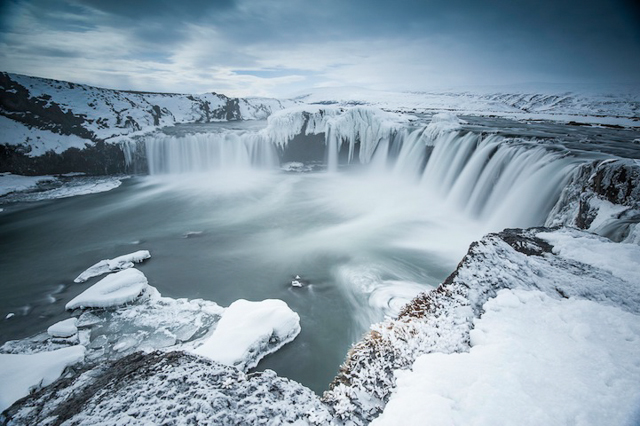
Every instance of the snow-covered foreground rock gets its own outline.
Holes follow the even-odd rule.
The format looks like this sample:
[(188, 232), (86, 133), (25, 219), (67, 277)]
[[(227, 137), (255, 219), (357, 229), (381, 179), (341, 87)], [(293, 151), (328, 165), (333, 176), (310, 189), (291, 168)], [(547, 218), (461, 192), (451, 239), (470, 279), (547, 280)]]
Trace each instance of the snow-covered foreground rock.
[[(141, 261), (150, 257), (149, 251), (143, 250), (100, 262), (86, 271), (89, 275), (127, 268), (107, 276), (67, 303), (66, 308), (76, 316), (54, 323), (44, 332), (26, 339), (6, 342), (0, 349), (0, 378), (22, 377), (14, 389), (9, 381), (4, 381), (2, 405), (4, 409), (33, 389), (48, 385), (61, 375), (66, 366), (84, 361), (84, 368), (89, 369), (140, 351), (147, 353), (157, 350), (187, 350), (228, 365), (232, 370), (245, 371), (257, 365), (258, 361), (294, 339), (300, 333), (299, 316), (281, 300), (266, 300), (261, 302), (237, 301), (226, 310), (213, 302), (202, 300), (173, 299), (161, 296), (141, 271), (131, 268), (132, 262)], [(73, 378), (74, 374), (70, 372), (64, 377)], [(83, 356), (65, 356), (79, 353)]]
[(234, 302), (226, 309), (213, 334), (192, 352), (201, 355), (226, 365), (233, 366), (243, 371), (255, 367), (263, 357), (278, 350), (282, 346), (292, 341), (300, 332), (300, 317), (288, 307), (286, 303), (280, 300), (265, 300), (258, 302), (252, 302), (240, 299)]
[[(411, 424), (429, 421), (438, 424), (541, 424), (628, 425), (638, 421), (640, 394), (640, 246), (617, 243), (579, 230), (535, 228), (527, 230), (507, 230), (475, 242), (454, 273), (437, 289), (419, 296), (402, 309), (399, 317), (374, 325), (362, 341), (354, 346), (330, 390), (320, 398), (304, 387), (269, 372), (245, 375), (241, 371), (206, 358), (181, 352), (148, 353), (159, 348), (205, 351), (215, 360), (253, 348), (263, 349), (264, 336), (278, 329), (294, 330), (298, 316), (278, 303), (251, 304), (243, 301), (226, 309), (232, 312), (224, 326), (226, 311), (211, 302), (153, 297), (111, 310), (87, 310), (77, 319), (78, 339), (86, 348), (85, 370), (65, 373), (64, 378), (18, 402), (3, 414), (9, 424), (98, 424), (124, 422), (135, 424), (192, 421), (202, 424), (279, 424), (297, 421), (306, 424)], [(25, 354), (74, 344), (70, 341), (34, 337), (31, 341), (8, 342), (0, 351)], [(215, 356), (216, 344), (236, 344), (231, 337), (237, 330), (239, 341), (250, 335), (244, 328), (257, 326), (258, 317), (265, 323), (269, 309), (278, 319), (251, 344), (243, 344)], [(247, 366), (252, 356), (237, 364)]]
[(84, 346), (73, 346), (52, 351), (33, 354), (0, 354), (0, 411), (3, 411), (17, 400), (28, 395), (31, 389), (46, 386), (58, 379), (66, 367), (83, 361), (85, 350)]
[(410, 370), (398, 371), (396, 375), (397, 387), (381, 415), (372, 425), (421, 424), (426, 420), (433, 425), (568, 425), (572, 424), (595, 425), (632, 425), (640, 421), (640, 364), (638, 356), (640, 341), (640, 323), (638, 315), (588, 300), (553, 298), (539, 291), (504, 289), (483, 305), (484, 312), (479, 319), (474, 319), (469, 352), (452, 354), (432, 353), (418, 357)]
[[(585, 420), (584, 424), (597, 424), (614, 406), (619, 424), (632, 424), (633, 410), (639, 405), (640, 385), (632, 378), (640, 376), (640, 268), (640, 247), (634, 244), (619, 244), (578, 230), (535, 229), (511, 230), (489, 235), (473, 244), (455, 272), (437, 289), (419, 296), (403, 309), (399, 317), (374, 325), (364, 339), (353, 347), (338, 376), (323, 398), (333, 409), (337, 418), (348, 424), (367, 424), (381, 414), (390, 397), (395, 402), (381, 419), (386, 424), (405, 423), (400, 411), (423, 409), (422, 403), (432, 409), (428, 416), (438, 424), (502, 424), (494, 409), (493, 403), (533, 410), (538, 406), (564, 411), (562, 424)], [(430, 384), (411, 386), (435, 371), (449, 371), (448, 377), (439, 376)], [(536, 392), (528, 392), (527, 387), (553, 379), (560, 371), (564, 372), (555, 386), (542, 386)], [(499, 372), (501, 366), (490, 363), (493, 356), (521, 365)], [(459, 384), (442, 385), (443, 381), (456, 382), (457, 368), (470, 374)], [(524, 342), (530, 334), (537, 334), (541, 347), (533, 348)], [(510, 382), (498, 384), (492, 373), (509, 375)], [(614, 404), (610, 401), (624, 388), (628, 396)], [(588, 390), (572, 390), (570, 383), (583, 384)], [(517, 290), (493, 300), (504, 289)], [(424, 368), (434, 358), (438, 364)], [(553, 401), (568, 403), (563, 409)], [(412, 376), (411, 369), (426, 376)], [(583, 398), (586, 392), (594, 392), (593, 397)], [(571, 351), (577, 351), (569, 357), (562, 357)], [(400, 386), (392, 397), (398, 379)], [(515, 325), (502, 324), (503, 319)], [(476, 364), (480, 370), (471, 373)], [(461, 411), (468, 417), (457, 417)], [(546, 311), (549, 317), (539, 316)], [(593, 321), (607, 321), (600, 325)]]
[(77, 425), (118, 424), (136, 425), (167, 424), (230, 425), (273, 424), (327, 425), (331, 418), (329, 412), (313, 392), (297, 383), (277, 376), (271, 371), (246, 375), (238, 370), (207, 359), (182, 352), (134, 354), (113, 363), (109, 363), (84, 372), (74, 379), (61, 380), (11, 408), (6, 414), (9, 423), (17, 425), (34, 425), (73, 424)]

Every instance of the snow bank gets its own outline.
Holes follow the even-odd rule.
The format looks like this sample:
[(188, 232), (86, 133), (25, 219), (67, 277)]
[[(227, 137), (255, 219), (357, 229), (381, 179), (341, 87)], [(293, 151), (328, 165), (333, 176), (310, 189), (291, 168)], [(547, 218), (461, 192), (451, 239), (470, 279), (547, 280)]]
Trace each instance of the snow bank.
[(63, 338), (68, 338), (74, 336), (78, 332), (77, 323), (77, 318), (71, 318), (64, 320), (54, 324), (47, 329), (47, 333), (52, 337)]
[(0, 354), (0, 412), (3, 411), (20, 398), (27, 396), (32, 388), (47, 386), (59, 377), (67, 366), (82, 362), (84, 358), (85, 348), (81, 346), (73, 346), (53, 351), (34, 354)]
[(212, 335), (192, 352), (201, 355), (223, 364), (236, 367), (242, 370), (247, 370), (253, 367), (265, 356), (275, 351), (295, 338), (300, 333), (299, 316), (288, 307), (286, 303), (280, 300), (270, 299), (258, 302), (252, 302), (241, 299), (231, 304), (226, 310)]
[(640, 287), (640, 246), (633, 244), (624, 244), (612, 242), (593, 235), (577, 233), (565, 230), (554, 232), (539, 233), (538, 237), (549, 242), (553, 245), (553, 252), (564, 258), (591, 265), (609, 272), (614, 276), (623, 280), (635, 286)]
[(14, 175), (10, 173), (0, 173), (0, 197), (10, 193), (24, 191), (36, 188), (39, 183), (57, 180), (51, 176), (28, 176)]
[(140, 263), (145, 260), (150, 258), (150, 252), (146, 250), (140, 250), (133, 253), (124, 255), (111, 259), (102, 260), (92, 266), (79, 275), (73, 282), (82, 283), (93, 277), (107, 273), (127, 269), (133, 267), (135, 263)]
[(131, 268), (115, 273), (104, 278), (94, 285), (89, 288), (66, 304), (66, 310), (90, 308), (107, 308), (121, 305), (132, 301), (136, 299), (150, 288), (147, 279), (143, 273), (135, 269)]
[(637, 361), (640, 341), (640, 318), (636, 315), (586, 300), (566, 299), (557, 300), (539, 291), (501, 290), (496, 297), (483, 305), (485, 313), (474, 321), (474, 330), (470, 331), (472, 349), (467, 353), (450, 354), (434, 353), (417, 358), (411, 370), (397, 371), (397, 388), (380, 417), (371, 425), (421, 424), (428, 420), (432, 424), (473, 425), (491, 425), (502, 424), (535, 425), (548, 424), (621, 425), (634, 424), (634, 410), (640, 406), (640, 365)]

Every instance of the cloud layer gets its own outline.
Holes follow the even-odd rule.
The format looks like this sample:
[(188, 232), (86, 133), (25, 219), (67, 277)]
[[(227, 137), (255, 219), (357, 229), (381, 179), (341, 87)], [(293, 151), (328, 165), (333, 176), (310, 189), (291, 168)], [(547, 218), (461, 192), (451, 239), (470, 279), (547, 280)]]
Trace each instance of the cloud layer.
[(149, 91), (194, 92), (214, 91), (239, 96), (283, 96), (313, 86), (358, 86), (387, 90), (428, 90), (445, 86), (467, 86), (537, 82), (609, 84), (614, 83), (637, 83), (640, 66), (640, 16), (634, 3), (620, 0), (601, 1), (589, 0), (546, 1), (402, 0), (395, 1), (367, 0), (342, 1), (336, 0), (220, 0), (136, 0), (8, 0), (0, 5), (0, 61), (6, 71), (81, 82), (100, 86)]

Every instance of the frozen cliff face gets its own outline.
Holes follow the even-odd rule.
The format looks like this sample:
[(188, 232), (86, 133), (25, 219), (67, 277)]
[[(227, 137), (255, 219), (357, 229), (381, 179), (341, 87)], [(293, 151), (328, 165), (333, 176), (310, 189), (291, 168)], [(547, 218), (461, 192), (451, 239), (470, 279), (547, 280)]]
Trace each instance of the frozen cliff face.
[[(484, 304), (497, 296), (501, 289), (537, 290), (554, 300), (588, 300), (631, 314), (630, 318), (638, 318), (640, 311), (640, 247), (633, 244), (620, 244), (576, 230), (551, 230), (543, 228), (528, 230), (511, 230), (489, 235), (472, 245), (454, 273), (436, 290), (420, 295), (405, 307), (397, 319), (389, 319), (373, 326), (365, 338), (352, 348), (340, 372), (323, 398), (332, 408), (337, 419), (345, 424), (367, 424), (381, 413), (396, 386), (397, 372), (411, 369), (416, 359), (422, 355), (433, 353), (447, 354), (468, 352), (472, 346), (472, 331), (478, 318), (485, 312)], [(582, 406), (585, 411), (602, 408)], [(636, 387), (631, 395), (640, 395), (640, 390)], [(634, 334), (632, 339), (640, 339)]]
[(583, 165), (577, 171), (563, 190), (560, 199), (550, 214), (547, 220), (547, 226), (565, 225), (587, 230), (607, 237), (615, 241), (640, 243), (640, 200), (640, 165), (637, 160), (621, 159), (602, 160)]
[(330, 420), (329, 412), (312, 391), (295, 382), (277, 376), (271, 371), (246, 375), (236, 369), (196, 356), (181, 352), (157, 353), (134, 354), (115, 362), (83, 371), (76, 377), (63, 379), (23, 400), (5, 412), (4, 420), (16, 425), (91, 424), (126, 424), (130, 425), (171, 424), (227, 425), (236, 424), (288, 424), (327, 425)]

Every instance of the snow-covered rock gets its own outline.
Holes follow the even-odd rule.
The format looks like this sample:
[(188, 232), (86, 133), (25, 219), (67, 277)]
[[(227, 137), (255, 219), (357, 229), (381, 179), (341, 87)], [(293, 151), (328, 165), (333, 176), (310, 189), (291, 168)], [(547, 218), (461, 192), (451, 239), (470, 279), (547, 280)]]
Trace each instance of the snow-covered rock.
[(558, 299), (539, 291), (504, 289), (484, 304), (482, 316), (473, 320), (469, 352), (452, 354), (432, 353), (418, 357), (410, 369), (396, 372), (397, 387), (380, 417), (373, 421), (371, 425), (421, 424), (426, 418), (434, 424), (533, 425), (547, 424), (622, 425), (637, 424), (640, 404), (640, 365), (637, 361), (640, 338), (639, 316), (614, 307), (576, 298)]
[(264, 372), (247, 375), (235, 369), (204, 358), (182, 352), (156, 353), (147, 354), (136, 353), (113, 363), (104, 364), (84, 372), (73, 380), (60, 381), (5, 412), (7, 423), (18, 425), (51, 424), (112, 424), (145, 425), (154, 424), (247, 425), (267, 424), (328, 425), (331, 420), (329, 412), (312, 391), (293, 381), (278, 377), (270, 369)]
[(193, 350), (193, 353), (206, 357), (223, 364), (236, 367), (241, 370), (245, 371), (255, 366), (265, 356), (276, 351), (285, 344), (291, 342), (300, 332), (299, 316), (289, 308), (284, 301), (273, 299), (254, 302), (241, 299), (232, 303), (225, 311), (212, 335), (199, 346)]
[(615, 241), (622, 241), (640, 244), (640, 184), (640, 166), (635, 160), (627, 159), (608, 159), (585, 164), (580, 167), (563, 190), (560, 198), (549, 215), (546, 222), (546, 226), (570, 226), (588, 230), (607, 237)]
[(69, 319), (58, 322), (54, 324), (47, 329), (47, 333), (52, 337), (63, 338), (68, 338), (73, 336), (77, 334), (78, 330), (77, 325), (77, 318), (69, 318)]
[(150, 293), (154, 288), (148, 285), (148, 281), (144, 274), (137, 269), (131, 268), (115, 273), (104, 278), (89, 288), (66, 304), (66, 309), (69, 310), (91, 308), (106, 308), (113, 307), (128, 303), (133, 301), (145, 293)]
[(49, 385), (59, 377), (67, 366), (83, 361), (85, 350), (84, 346), (73, 346), (53, 351), (31, 354), (0, 354), (0, 412), (3, 411), (16, 401), (28, 395), (30, 390)]
[(101, 260), (86, 270), (77, 277), (73, 282), (80, 283), (84, 282), (93, 277), (105, 274), (106, 273), (127, 269), (133, 267), (135, 263), (139, 263), (151, 257), (149, 251), (145, 250), (140, 250), (135, 252), (109, 259)]
[[(396, 378), (406, 374), (398, 371), (411, 369), (419, 356), (432, 353), (455, 354), (469, 352), (474, 338), (481, 341), (479, 332), (473, 332), (476, 322), (486, 310), (484, 305), (502, 289), (538, 290), (554, 301), (569, 299), (567, 314), (586, 300), (599, 304), (587, 304), (590, 313), (607, 312), (624, 323), (640, 322), (640, 276), (635, 272), (640, 261), (640, 246), (633, 244), (615, 244), (616, 255), (613, 259), (608, 254), (614, 243), (609, 240), (576, 230), (563, 229), (555, 231), (534, 228), (530, 230), (508, 230), (487, 236), (472, 245), (454, 273), (437, 289), (419, 296), (403, 309), (398, 318), (373, 325), (367, 336), (352, 348), (340, 372), (323, 398), (332, 408), (337, 418), (348, 423), (367, 424), (380, 414), (396, 386)], [(608, 400), (590, 401), (581, 407), (586, 412), (607, 410)], [(625, 380), (615, 365), (616, 361), (605, 357), (607, 371), (611, 373), (610, 380)], [(575, 374), (574, 380), (590, 383), (583, 375), (593, 374), (591, 370), (572, 370), (567, 366), (568, 375)], [(640, 339), (635, 331), (611, 334), (613, 339)], [(516, 401), (520, 398), (528, 398), (527, 394), (512, 391), (508, 396)], [(550, 389), (546, 397), (561, 400), (565, 397)], [(637, 380), (627, 391), (634, 396), (640, 391)], [(579, 331), (584, 328), (579, 322), (569, 322), (568, 327)], [(565, 305), (551, 305), (554, 313), (560, 313)], [(602, 345), (597, 339), (589, 342), (589, 349)], [(623, 355), (635, 352), (633, 360), (638, 358), (637, 349), (631, 348)], [(581, 404), (578, 397), (570, 403)], [(565, 332), (567, 328), (560, 328), (558, 333)], [(607, 260), (593, 261), (599, 257)], [(559, 386), (555, 391), (563, 392)]]

